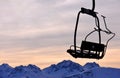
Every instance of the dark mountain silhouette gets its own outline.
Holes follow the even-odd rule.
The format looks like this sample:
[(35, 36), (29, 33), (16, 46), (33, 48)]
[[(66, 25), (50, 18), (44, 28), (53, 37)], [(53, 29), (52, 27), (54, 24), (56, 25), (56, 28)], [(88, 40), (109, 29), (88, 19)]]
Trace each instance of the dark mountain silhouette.
[(80, 65), (80, 64), (73, 62), (69, 60), (65, 60), (57, 64), (53, 64), (50, 66), (42, 70), (38, 67), (34, 65), (30, 64), (27, 66), (18, 66), (14, 68), (8, 65), (9, 64), (4, 64), (0, 65), (0, 78), (119, 78), (120, 76), (120, 69), (118, 68), (112, 68), (104, 67), (100, 67), (99, 64), (95, 63), (96, 62), (91, 63), (87, 63), (83, 66)]

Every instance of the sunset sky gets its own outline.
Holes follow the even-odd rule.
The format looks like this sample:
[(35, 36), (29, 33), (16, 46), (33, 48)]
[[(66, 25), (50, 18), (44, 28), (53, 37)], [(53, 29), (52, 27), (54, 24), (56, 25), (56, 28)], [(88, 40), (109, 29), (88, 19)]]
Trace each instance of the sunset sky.
[[(105, 56), (102, 60), (82, 59), (75, 59), (67, 53), (66, 54), (66, 50), (70, 47), (69, 46), (73, 44), (73, 34), (76, 20), (76, 16), (81, 7), (91, 8), (91, 6), (92, 0), (0, 0), (0, 64), (4, 63), (8, 63), (10, 65), (14, 67), (15, 66), (21, 65), (34, 64), (40, 67), (40, 68), (44, 68), (51, 65), (51, 64), (55, 64), (63, 60), (71, 60), (80, 64), (83, 65), (87, 62), (95, 62), (100, 64), (101, 66), (110, 67), (120, 68), (120, 7), (120, 0), (96, 0), (96, 6), (95, 11), (100, 12), (98, 13), (104, 15), (107, 17), (106, 19), (109, 29), (117, 34), (116, 35), (110, 42)], [(78, 31), (78, 39), (77, 41), (79, 46), (85, 35), (94, 29), (95, 25), (94, 24), (94, 18), (91, 17), (86, 15), (82, 15), (80, 19), (80, 25)], [(103, 44), (109, 37), (110, 36), (105, 36), (103, 32), (102, 36)], [(92, 34), (92, 38), (97, 41), (97, 34), (93, 35)], [(100, 17), (101, 26), (104, 30), (103, 22), (102, 18)]]

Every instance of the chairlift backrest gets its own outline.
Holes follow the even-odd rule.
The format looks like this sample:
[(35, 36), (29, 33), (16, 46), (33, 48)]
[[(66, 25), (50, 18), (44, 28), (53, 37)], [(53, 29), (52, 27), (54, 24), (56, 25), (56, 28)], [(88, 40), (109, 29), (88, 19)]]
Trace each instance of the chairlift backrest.
[(105, 46), (104, 44), (94, 43), (95, 42), (82, 41), (82, 43), (80, 49), (83, 50), (87, 50), (100, 52), (104, 52)]

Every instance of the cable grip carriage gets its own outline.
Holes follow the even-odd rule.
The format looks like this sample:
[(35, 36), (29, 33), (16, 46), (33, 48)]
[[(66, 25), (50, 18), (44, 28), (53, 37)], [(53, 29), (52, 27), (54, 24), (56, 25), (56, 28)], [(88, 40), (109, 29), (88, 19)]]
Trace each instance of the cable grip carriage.
[[(105, 26), (105, 30), (103, 30), (100, 28), (100, 24), (99, 19), (97, 15), (98, 13), (94, 11), (95, 7), (95, 0), (93, 0), (93, 4), (92, 9), (81, 8), (81, 11), (78, 12), (76, 23), (75, 27), (74, 36), (74, 45), (72, 45), (69, 47), (71, 48), (66, 51), (75, 58), (85, 58), (98, 59), (102, 59), (104, 57), (107, 47), (108, 43), (115, 35), (115, 33), (111, 32), (107, 27), (106, 21), (105, 20), (105, 16), (101, 15), (103, 18), (103, 19)], [(92, 16), (94, 19), (95, 17), (95, 23), (97, 28), (93, 28), (95, 29), (89, 33), (82, 42), (81, 45), (81, 47), (76, 46), (76, 38), (78, 25), (80, 14), (86, 14)], [(99, 42), (98, 43), (94, 42), (87, 41), (88, 36), (92, 34), (94, 32), (98, 32), (99, 40)], [(104, 32), (109, 35), (112, 34), (112, 36), (107, 40), (106, 44), (102, 44), (101, 41), (101, 32)]]

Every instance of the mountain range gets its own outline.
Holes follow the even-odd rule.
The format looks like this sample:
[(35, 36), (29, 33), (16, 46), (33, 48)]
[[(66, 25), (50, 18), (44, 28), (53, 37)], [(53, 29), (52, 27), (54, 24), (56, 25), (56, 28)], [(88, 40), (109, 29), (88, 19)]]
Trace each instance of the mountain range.
[(14, 67), (14, 68), (8, 65), (9, 64), (4, 64), (0, 65), (0, 78), (120, 78), (120, 69), (118, 68), (102, 67), (100, 67), (100, 65), (94, 62), (90, 63), (87, 63), (83, 66), (70, 60), (65, 60), (61, 62), (60, 62), (57, 64), (53, 64), (50, 66), (46, 68), (42, 69), (41, 69), (35, 65), (30, 64), (27, 66), (19, 65), (21, 66)]

